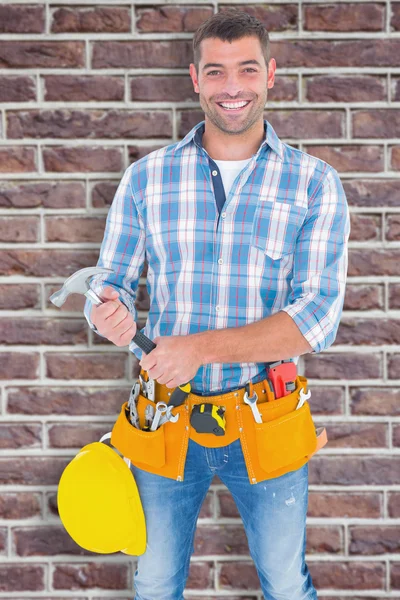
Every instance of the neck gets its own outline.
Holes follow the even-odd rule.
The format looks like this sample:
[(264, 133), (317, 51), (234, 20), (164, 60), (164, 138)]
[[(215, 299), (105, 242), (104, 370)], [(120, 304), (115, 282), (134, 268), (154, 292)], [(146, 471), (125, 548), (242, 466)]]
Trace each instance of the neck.
[(206, 118), (205, 123), (205, 128), (202, 139), (202, 143), (204, 148), (211, 157), (216, 160), (225, 160), (229, 161), (244, 160), (252, 157), (257, 151), (265, 136), (264, 125), (264, 121), (257, 123), (255, 127), (242, 134), (236, 135), (226, 133), (217, 128)]

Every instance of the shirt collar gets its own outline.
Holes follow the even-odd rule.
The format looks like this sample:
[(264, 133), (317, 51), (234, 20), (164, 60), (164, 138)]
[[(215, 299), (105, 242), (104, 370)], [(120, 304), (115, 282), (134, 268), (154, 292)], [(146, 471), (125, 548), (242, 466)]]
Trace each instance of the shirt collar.
[[(265, 137), (260, 145), (259, 152), (263, 146), (268, 145), (278, 156), (283, 162), (284, 158), (284, 151), (283, 144), (277, 135), (271, 124), (264, 118), (264, 127)], [(193, 141), (197, 145), (201, 148), (203, 148), (202, 143), (202, 136), (205, 130), (205, 121), (203, 120), (192, 128), (192, 130), (176, 145), (176, 149), (179, 149)]]

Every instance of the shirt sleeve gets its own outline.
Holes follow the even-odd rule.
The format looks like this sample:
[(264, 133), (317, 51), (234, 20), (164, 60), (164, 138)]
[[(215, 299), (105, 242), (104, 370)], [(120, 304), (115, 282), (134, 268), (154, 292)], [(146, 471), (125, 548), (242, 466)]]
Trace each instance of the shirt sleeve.
[[(107, 216), (105, 230), (100, 250), (97, 266), (111, 268), (115, 273), (98, 274), (92, 277), (89, 282), (92, 290), (99, 295), (105, 287), (111, 286), (118, 291), (121, 302), (125, 304), (136, 322), (137, 312), (135, 304), (137, 289), (145, 258), (145, 230), (143, 220), (137, 208), (131, 185), (131, 165), (124, 173), (116, 192)], [(91, 329), (100, 335), (90, 318), (93, 305), (91, 300), (87, 297), (84, 309), (84, 315)]]
[(348, 241), (350, 233), (350, 215), (344, 190), (337, 171), (330, 167), (322, 183), (310, 199), (309, 209), (297, 239), (294, 254), (293, 278), (291, 282), (291, 291), (288, 298), (289, 304), (282, 309), (290, 315), (312, 348), (312, 353), (318, 353), (330, 347), (335, 339), (343, 309), (348, 263)]

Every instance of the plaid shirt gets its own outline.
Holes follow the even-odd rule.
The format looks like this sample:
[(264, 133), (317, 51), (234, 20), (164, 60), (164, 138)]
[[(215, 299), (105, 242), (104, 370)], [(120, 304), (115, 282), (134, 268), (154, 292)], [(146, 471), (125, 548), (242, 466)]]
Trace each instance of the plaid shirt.
[[(129, 166), (123, 175), (109, 211), (98, 264), (115, 270), (115, 274), (92, 277), (91, 286), (98, 294), (107, 285), (114, 286), (136, 320), (135, 296), (145, 259), (148, 264), (147, 287), (151, 303), (146, 325), (141, 331), (151, 339), (160, 336), (184, 336), (202, 331), (238, 327), (260, 320), (282, 310), (289, 314), (316, 354), (328, 348), (335, 340), (343, 306), (348, 263), (347, 244), (350, 232), (349, 212), (344, 190), (336, 170), (325, 162), (282, 142), (268, 121), (264, 120), (265, 137), (258, 150), (237, 176), (226, 199), (219, 167), (201, 145), (205, 121), (198, 124), (179, 142), (154, 151)], [(214, 363), (201, 366), (192, 382), (193, 389), (200, 392), (227, 391), (264, 379), (266, 363)], [(129, 347), (140, 361), (143, 351), (132, 342)], [(90, 325), (91, 301), (86, 300), (85, 315)]]

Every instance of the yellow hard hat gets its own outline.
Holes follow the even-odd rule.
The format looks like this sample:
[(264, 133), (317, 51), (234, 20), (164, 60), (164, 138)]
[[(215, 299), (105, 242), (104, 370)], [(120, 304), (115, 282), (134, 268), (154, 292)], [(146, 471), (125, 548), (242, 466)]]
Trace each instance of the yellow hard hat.
[[(144, 514), (135, 480), (126, 460), (119, 455), (116, 450), (100, 441), (91, 443), (83, 447), (63, 471), (58, 487), (57, 500), (60, 519), (71, 538), (82, 548), (98, 553), (112, 553), (120, 551), (127, 554), (137, 556), (145, 553), (146, 543), (146, 531)], [(107, 433), (101, 440), (112, 435)]]

